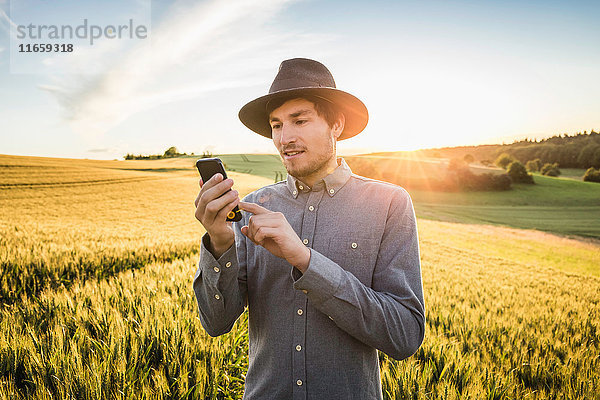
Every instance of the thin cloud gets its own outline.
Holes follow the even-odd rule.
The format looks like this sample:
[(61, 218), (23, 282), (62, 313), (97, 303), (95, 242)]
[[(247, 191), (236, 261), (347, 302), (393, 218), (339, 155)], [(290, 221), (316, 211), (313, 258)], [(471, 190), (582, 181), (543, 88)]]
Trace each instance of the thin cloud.
[[(12, 26), (15, 30), (17, 25), (13, 22), (2, 8), (0, 8), (0, 26), (3, 30), (9, 34), (11, 33), (11, 28)], [(2, 0), (0, 0), (0, 4), (2, 4)]]
[[(0, 1), (0, 32), (5, 32), (9, 38), (11, 34), (11, 26), (16, 26), (13, 22), (8, 16), (1, 6), (5, 3), (1, 0)], [(4, 64), (5, 59), (5, 52), (6, 48), (1, 46), (0, 47), (0, 65)]]
[(208, 92), (226, 88), (252, 86), (263, 82), (256, 78), (272, 67), (285, 51), (290, 43), (301, 43), (308, 48), (324, 38), (313, 35), (303, 35), (292, 32), (281, 32), (266, 26), (291, 0), (239, 0), (235, 1), (214, 0), (207, 3), (193, 5), (177, 3), (173, 5), (164, 21), (150, 32), (150, 45), (146, 42), (131, 50), (118, 61), (110, 60), (112, 64), (101, 75), (67, 81), (56, 78), (51, 84), (39, 85), (40, 89), (50, 92), (57, 98), (74, 130), (83, 134), (96, 136), (102, 134), (134, 114), (166, 103), (198, 97)]

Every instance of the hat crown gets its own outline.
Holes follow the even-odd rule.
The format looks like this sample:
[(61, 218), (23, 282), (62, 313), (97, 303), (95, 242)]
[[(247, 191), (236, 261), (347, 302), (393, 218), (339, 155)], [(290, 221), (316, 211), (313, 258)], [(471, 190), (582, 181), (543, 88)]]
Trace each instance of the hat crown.
[(240, 110), (238, 115), (243, 124), (253, 131), (268, 138), (272, 138), (272, 130), (269, 120), (268, 106), (271, 101), (276, 99), (285, 101), (291, 99), (312, 96), (319, 97), (334, 104), (337, 109), (345, 115), (345, 127), (337, 140), (343, 140), (354, 136), (363, 131), (368, 121), (368, 110), (362, 101), (350, 93), (337, 89), (334, 79), (330, 71), (320, 62), (304, 58), (293, 58), (282, 62), (267, 95), (259, 97), (245, 104)]
[(335, 82), (331, 73), (324, 65), (317, 61), (304, 58), (295, 58), (282, 61), (277, 74), (269, 90), (269, 94), (280, 91), (299, 88), (318, 87), (323, 87), (336, 88)]

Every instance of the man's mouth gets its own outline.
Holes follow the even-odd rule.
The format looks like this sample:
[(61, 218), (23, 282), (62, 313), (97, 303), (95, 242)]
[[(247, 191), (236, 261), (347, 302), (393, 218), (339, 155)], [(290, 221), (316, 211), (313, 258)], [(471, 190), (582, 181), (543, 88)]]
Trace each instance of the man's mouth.
[(305, 152), (296, 150), (294, 151), (289, 151), (283, 152), (284, 158), (286, 159), (290, 159), (295, 158), (299, 156)]

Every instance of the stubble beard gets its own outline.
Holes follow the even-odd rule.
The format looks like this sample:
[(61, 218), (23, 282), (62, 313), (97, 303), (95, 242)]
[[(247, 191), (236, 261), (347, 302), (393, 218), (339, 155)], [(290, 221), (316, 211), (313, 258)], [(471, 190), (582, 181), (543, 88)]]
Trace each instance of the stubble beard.
[(302, 167), (293, 168), (290, 162), (284, 162), (284, 166), (288, 174), (298, 179), (301, 179), (305, 177), (310, 176), (322, 170), (327, 168), (327, 164), (329, 163), (332, 158), (336, 159), (336, 142), (331, 135), (329, 138), (327, 146), (328, 151), (320, 153), (318, 158), (315, 160)]

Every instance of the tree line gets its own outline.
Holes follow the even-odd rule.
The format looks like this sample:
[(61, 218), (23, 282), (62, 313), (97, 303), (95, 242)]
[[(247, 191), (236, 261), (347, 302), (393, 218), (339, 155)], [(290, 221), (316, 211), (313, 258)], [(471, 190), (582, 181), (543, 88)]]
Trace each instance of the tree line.
[(508, 144), (465, 146), (425, 149), (416, 151), (417, 156), (437, 158), (462, 158), (470, 154), (474, 159), (485, 165), (493, 165), (495, 160), (503, 153), (507, 153), (514, 159), (519, 161), (525, 165), (528, 161), (538, 159), (540, 160), (541, 165), (557, 163), (562, 168), (581, 168), (586, 169), (591, 167), (600, 168), (600, 132), (590, 131), (578, 132), (572, 135), (566, 133), (557, 135), (546, 139), (538, 140), (525, 139)]
[(539, 141), (534, 142), (527, 140), (516, 142), (512, 144), (504, 146), (499, 152), (506, 153), (523, 163), (534, 160), (539, 159), (542, 165), (547, 164), (557, 164), (562, 168), (580, 168), (587, 169), (591, 167), (596, 168), (600, 168), (600, 133), (592, 131), (589, 133), (578, 133), (572, 136), (566, 134), (555, 136)]
[[(183, 156), (187, 156), (189, 154), (185, 153), (180, 153), (176, 147), (172, 146), (167, 149), (162, 155), (158, 154), (159, 155), (136, 155), (128, 153), (124, 156), (124, 160), (153, 160), (158, 159), (171, 158)], [(209, 151), (205, 151), (200, 157), (203, 158), (209, 158), (213, 156)], [(190, 155), (193, 156), (195, 155), (193, 151)]]

